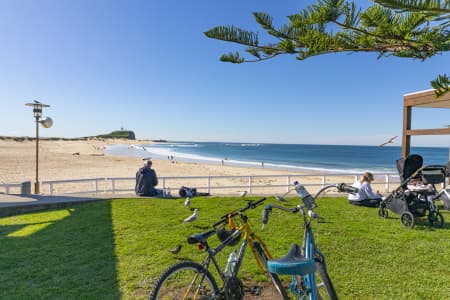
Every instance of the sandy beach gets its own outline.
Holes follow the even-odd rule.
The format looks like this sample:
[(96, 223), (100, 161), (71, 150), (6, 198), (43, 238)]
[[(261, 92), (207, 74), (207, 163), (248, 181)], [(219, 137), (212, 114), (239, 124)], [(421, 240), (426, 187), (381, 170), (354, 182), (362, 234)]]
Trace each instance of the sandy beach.
[[(133, 178), (138, 168), (142, 167), (142, 159), (135, 157), (110, 155), (105, 153), (104, 147), (113, 144), (129, 144), (150, 143), (146, 141), (106, 140), (64, 141), (50, 141), (44, 140), (40, 142), (39, 153), (39, 181), (48, 181), (114, 177)], [(295, 175), (313, 174), (315, 173), (304, 173), (256, 168), (239, 167), (181, 162), (172, 162), (168, 160), (154, 160), (153, 166), (159, 177), (190, 176), (246, 176), (242, 178), (213, 180), (209, 183), (214, 187), (226, 186), (243, 186), (248, 185), (248, 176), (265, 175), (279, 175), (292, 174), (291, 182), (296, 179)], [(26, 141), (0, 140), (0, 184), (20, 183), (26, 181), (34, 182), (35, 174), (35, 141)], [(259, 178), (252, 179), (252, 184), (263, 186), (253, 189), (253, 193), (257, 194), (274, 193), (283, 193), (287, 188), (265, 188), (269, 185), (285, 185), (287, 180), (285, 177)], [(203, 179), (189, 179), (177, 180), (172, 179), (164, 181), (165, 186), (175, 189), (183, 185), (194, 187), (205, 187), (208, 183)], [(327, 182), (353, 182), (355, 176), (327, 176)], [(245, 188), (235, 188), (226, 189), (216, 189), (211, 192), (217, 194), (237, 194)], [(64, 186), (60, 185), (56, 192), (70, 192), (74, 189), (86, 189), (87, 187), (69, 185)], [(322, 184), (322, 177), (302, 177), (297, 178), (306, 183)], [(117, 188), (129, 189), (134, 187), (134, 183), (131, 179), (118, 183)], [(162, 187), (162, 181), (158, 187)], [(89, 183), (89, 189), (93, 184)]]

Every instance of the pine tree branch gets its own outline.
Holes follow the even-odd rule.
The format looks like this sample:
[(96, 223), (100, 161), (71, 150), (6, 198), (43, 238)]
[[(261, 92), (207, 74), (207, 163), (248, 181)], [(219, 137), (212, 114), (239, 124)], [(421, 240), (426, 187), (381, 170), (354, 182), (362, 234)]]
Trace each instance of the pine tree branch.
[(439, 0), (437, 1), (423, 0), (425, 1), (409, 0), (373, 0), (374, 2), (386, 7), (403, 11), (425, 12), (429, 12), (435, 14), (443, 14), (450, 13), (450, 5), (448, 1), (445, 2), (441, 5)]

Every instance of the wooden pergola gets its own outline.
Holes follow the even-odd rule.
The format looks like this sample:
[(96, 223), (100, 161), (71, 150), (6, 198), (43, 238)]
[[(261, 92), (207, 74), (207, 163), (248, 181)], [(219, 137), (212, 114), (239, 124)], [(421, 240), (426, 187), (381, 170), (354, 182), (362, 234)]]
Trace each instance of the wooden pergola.
[(411, 136), (418, 135), (450, 135), (450, 128), (424, 129), (411, 129), (412, 109), (413, 107), (426, 108), (450, 108), (450, 92), (441, 97), (436, 98), (434, 90), (426, 90), (424, 91), (417, 92), (404, 95), (403, 123), (402, 146), (402, 158), (406, 157), (410, 152), (410, 148)]

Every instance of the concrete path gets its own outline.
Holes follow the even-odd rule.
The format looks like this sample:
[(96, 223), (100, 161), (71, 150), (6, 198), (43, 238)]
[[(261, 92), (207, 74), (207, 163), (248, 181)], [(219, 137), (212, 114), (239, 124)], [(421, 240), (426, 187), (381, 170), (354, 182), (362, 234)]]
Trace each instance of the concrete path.
[(53, 208), (60, 208), (74, 205), (87, 202), (124, 198), (134, 198), (137, 196), (133, 194), (93, 194), (49, 195), (22, 195), (0, 194), (0, 216), (7, 216)]

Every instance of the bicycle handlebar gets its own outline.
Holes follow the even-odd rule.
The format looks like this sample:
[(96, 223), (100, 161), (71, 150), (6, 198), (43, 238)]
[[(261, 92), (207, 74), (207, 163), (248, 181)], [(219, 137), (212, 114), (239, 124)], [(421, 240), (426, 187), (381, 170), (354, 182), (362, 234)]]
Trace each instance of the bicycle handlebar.
[[(298, 206), (295, 208), (288, 208), (283, 206), (272, 204), (266, 206), (263, 212), (262, 217), (263, 228), (264, 230), (264, 226), (268, 223), (269, 215), (272, 210), (272, 208), (276, 208), (287, 212), (295, 213), (300, 211), (304, 208), (302, 206)], [(352, 193), (356, 193), (360, 190), (359, 189), (350, 185), (343, 183), (339, 183), (341, 184), (330, 185), (323, 188), (317, 193), (313, 199), (315, 202), (315, 200), (321, 193), (327, 189), (332, 188), (337, 188), (338, 192)]]
[(348, 185), (344, 183), (339, 183), (341, 184), (337, 184), (336, 187), (337, 188), (339, 192), (352, 193), (356, 193), (360, 190), (359, 189), (353, 186)]
[(300, 209), (299, 207), (291, 208), (289, 208), (282, 206), (274, 204), (268, 204), (263, 211), (263, 217), (262, 221), (264, 225), (268, 223), (268, 220), (269, 214), (272, 210), (272, 208), (275, 208), (286, 211), (287, 212), (295, 213), (301, 210)]
[(262, 204), (266, 199), (266, 197), (265, 197), (256, 201), (252, 201), (248, 202), (247, 206), (236, 211), (234, 211), (223, 216), (222, 216), (220, 220), (213, 224), (213, 227), (215, 227), (221, 224), (223, 224), (227, 222), (228, 218), (234, 217), (235, 216), (249, 209), (253, 209)]

